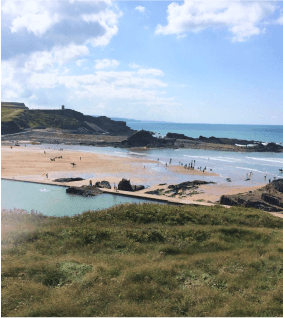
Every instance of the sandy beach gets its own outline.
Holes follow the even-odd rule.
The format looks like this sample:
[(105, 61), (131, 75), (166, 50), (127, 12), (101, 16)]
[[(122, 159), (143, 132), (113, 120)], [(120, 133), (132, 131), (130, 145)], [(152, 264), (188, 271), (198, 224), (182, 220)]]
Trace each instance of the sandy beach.
[[(76, 151), (62, 151), (58, 150), (37, 148), (25, 147), (22, 145), (18, 147), (1, 146), (1, 178), (51, 184), (56, 184), (74, 186), (88, 185), (90, 180), (94, 183), (98, 181), (106, 180), (110, 182), (111, 186), (117, 185), (122, 178), (130, 179), (132, 184), (141, 184), (146, 185), (150, 184), (150, 188), (134, 193), (143, 197), (155, 197), (161, 199), (168, 199), (168, 195), (164, 194), (156, 196), (146, 194), (147, 190), (166, 189), (168, 184), (172, 184), (172, 177), (170, 178), (166, 172), (157, 171), (154, 167), (162, 164), (157, 161), (138, 158), (123, 157)], [(214, 203), (219, 199), (222, 194), (232, 194), (251, 191), (262, 187), (263, 185), (244, 187), (214, 184), (200, 186), (196, 191), (178, 194), (172, 199), (177, 202), (188, 204), (193, 202), (198, 203)], [(168, 165), (167, 169), (174, 173), (177, 176), (181, 174), (194, 175), (198, 176), (202, 175), (211, 176), (213, 182), (213, 177), (217, 176), (217, 173), (207, 171), (203, 172), (196, 169), (192, 170), (186, 169), (182, 166), (175, 165)], [(86, 180), (66, 183), (54, 182), (54, 178), (81, 177)], [(76, 164), (74, 167), (72, 163)]]

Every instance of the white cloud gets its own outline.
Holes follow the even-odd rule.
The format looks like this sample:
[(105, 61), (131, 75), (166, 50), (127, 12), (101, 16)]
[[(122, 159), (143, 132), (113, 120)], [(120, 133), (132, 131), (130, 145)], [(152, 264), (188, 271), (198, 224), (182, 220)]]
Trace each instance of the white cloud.
[(180, 37), (184, 36), (187, 32), (199, 32), (206, 29), (213, 28), (225, 28), (234, 35), (233, 36), (232, 40), (240, 42), (245, 41), (254, 35), (257, 35), (265, 31), (260, 26), (260, 24), (265, 18), (276, 10), (276, 5), (268, 2), (248, 2), (210, 1), (189, 1), (185, 0), (184, 4), (172, 3), (168, 6), (167, 14), (168, 25), (164, 26), (158, 25), (154, 34), (175, 34)]
[(55, 47), (50, 51), (46, 51), (36, 52), (32, 53), (27, 59), (25, 66), (26, 70), (41, 71), (47, 68), (52, 68), (56, 64), (62, 65), (81, 56), (90, 54), (88, 48), (84, 45), (79, 45), (71, 44), (64, 47), (58, 47), (60, 46)]
[(117, 67), (120, 63), (116, 60), (112, 59), (113, 60), (106, 59), (102, 59), (104, 60), (95, 60), (96, 63), (95, 68), (96, 69), (101, 69), (113, 67)]
[[(57, 1), (49, 1), (45, 0), (37, 1), (22, 0), (18, 1), (8, 0), (2, 2), (2, 42), (9, 42), (9, 46), (4, 46), (2, 51), (9, 52), (3, 56), (16, 56), (22, 53), (26, 54), (35, 51), (46, 50), (51, 49), (54, 45), (67, 46), (71, 43), (77, 45), (84, 45), (91, 44), (95, 47), (106, 46), (118, 32), (118, 21), (122, 14), (115, 4), (110, 1), (67, 1), (63, 0)], [(20, 37), (25, 38), (25, 42), (19, 40)]]
[(76, 65), (80, 67), (80, 65), (81, 67), (83, 63), (87, 61), (87, 59), (80, 59), (76, 61)]
[(276, 20), (276, 24), (283, 25), (283, 14), (281, 17)]
[(56, 13), (50, 11), (50, 4), (44, 5), (44, 2), (38, 1), (4, 1), (2, 7), (2, 12), (7, 15), (11, 15), (11, 24), (10, 28), (12, 33), (16, 33), (24, 29), (35, 34), (37, 36), (41, 36), (50, 28), (55, 24), (59, 22), (61, 16)]
[(33, 94), (31, 97), (28, 97), (32, 100), (38, 100), (38, 97), (37, 96)]
[(99, 23), (103, 28), (106, 32), (102, 35), (94, 38), (91, 38), (88, 40), (94, 47), (99, 46), (103, 46), (107, 45), (112, 37), (117, 34), (118, 30), (117, 23), (118, 23), (118, 19), (123, 15), (121, 11), (117, 11), (119, 12), (117, 13), (114, 12), (109, 9), (93, 14), (85, 14), (81, 16), (84, 21), (90, 23)]
[(138, 68), (142, 67), (141, 66), (135, 63), (131, 63), (130, 62), (129, 67), (134, 69)]
[(135, 10), (140, 11), (138, 12), (144, 13), (145, 11), (145, 7), (141, 6), (137, 6), (136, 8), (135, 6)]
[(163, 76), (164, 74), (161, 70), (155, 69), (139, 69), (137, 72), (137, 74), (142, 75), (148, 75), (159, 76)]

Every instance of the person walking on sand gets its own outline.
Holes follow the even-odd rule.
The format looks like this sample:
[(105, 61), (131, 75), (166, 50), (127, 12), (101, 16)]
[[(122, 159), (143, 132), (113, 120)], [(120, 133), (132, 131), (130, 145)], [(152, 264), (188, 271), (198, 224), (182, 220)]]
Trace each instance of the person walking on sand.
[(46, 173), (46, 177), (48, 180), (48, 173)]

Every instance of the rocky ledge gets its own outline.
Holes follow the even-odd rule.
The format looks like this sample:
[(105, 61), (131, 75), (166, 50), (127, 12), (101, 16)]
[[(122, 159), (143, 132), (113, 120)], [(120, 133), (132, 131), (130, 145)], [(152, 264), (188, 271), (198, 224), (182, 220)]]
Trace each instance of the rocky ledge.
[(66, 193), (71, 194), (80, 195), (86, 197), (91, 196), (95, 196), (99, 195), (103, 193), (100, 189), (94, 186), (82, 186), (80, 187), (70, 187), (66, 189)]
[(258, 190), (247, 192), (249, 193), (241, 193), (233, 195), (225, 195), (221, 196), (220, 200), (220, 204), (228, 205), (232, 206), (237, 205), (235, 206), (251, 207), (259, 209), (270, 212), (283, 212), (283, 179), (277, 179), (268, 184), (264, 187)]
[[(164, 195), (172, 197), (174, 197), (177, 195), (182, 195), (189, 196), (195, 194), (200, 185), (211, 184), (215, 184), (215, 182), (210, 181), (210, 182), (199, 180), (193, 180), (195, 181), (190, 181), (184, 182), (174, 185), (168, 185), (167, 188), (160, 188), (155, 190), (151, 190), (146, 192), (148, 194), (160, 195)], [(159, 184), (162, 185), (166, 185), (164, 184)]]
[(75, 178), (64, 178), (54, 179), (53, 182), (65, 182), (63, 183), (68, 182), (81, 181), (85, 179), (78, 177)]

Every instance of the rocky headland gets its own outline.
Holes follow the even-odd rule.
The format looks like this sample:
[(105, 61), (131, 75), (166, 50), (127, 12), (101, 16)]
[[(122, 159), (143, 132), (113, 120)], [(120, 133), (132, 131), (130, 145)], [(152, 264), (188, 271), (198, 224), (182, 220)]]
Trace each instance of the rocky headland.
[(22, 141), (38, 143), (55, 144), (81, 145), (105, 147), (134, 148), (170, 148), (199, 149), (242, 152), (283, 152), (283, 146), (272, 142), (266, 143), (259, 141), (230, 138), (205, 137), (201, 136), (197, 138), (188, 137), (183, 134), (169, 132), (163, 137), (155, 137), (153, 132), (144, 130), (136, 131), (127, 126), (126, 122), (113, 120), (107, 117), (103, 116), (98, 117), (86, 115), (71, 109), (46, 110), (14, 109), (7, 107), (2, 107), (1, 130), (1, 135), (2, 142), (8, 142)]

